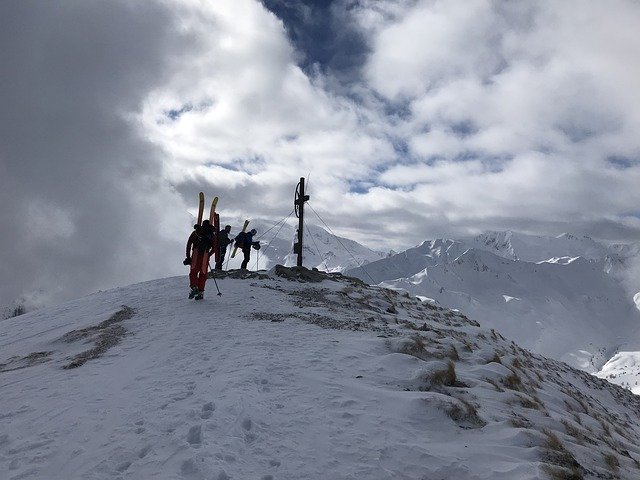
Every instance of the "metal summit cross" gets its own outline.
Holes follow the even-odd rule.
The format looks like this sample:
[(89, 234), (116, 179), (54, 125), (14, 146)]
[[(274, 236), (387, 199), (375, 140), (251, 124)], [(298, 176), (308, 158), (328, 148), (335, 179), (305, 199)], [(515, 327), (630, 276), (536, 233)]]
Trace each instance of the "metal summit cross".
[(296, 188), (294, 203), (294, 208), (296, 216), (299, 220), (297, 232), (298, 240), (293, 246), (293, 251), (297, 256), (297, 266), (301, 268), (303, 260), (302, 257), (303, 247), (303, 232), (304, 210), (304, 203), (310, 199), (309, 195), (305, 195), (305, 180), (302, 176), (299, 183)]

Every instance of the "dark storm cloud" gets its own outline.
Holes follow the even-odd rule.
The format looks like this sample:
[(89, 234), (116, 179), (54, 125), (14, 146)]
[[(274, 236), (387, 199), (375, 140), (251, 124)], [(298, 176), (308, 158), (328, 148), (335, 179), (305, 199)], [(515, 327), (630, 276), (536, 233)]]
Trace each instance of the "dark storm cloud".
[(139, 108), (144, 95), (162, 79), (169, 53), (186, 40), (176, 36), (172, 18), (163, 7), (154, 2), (98, 1), (79, 0), (75, 1), (8, 1), (0, 2), (0, 154), (0, 194), (2, 203), (0, 249), (1, 278), (0, 303), (10, 301), (19, 295), (39, 289), (48, 301), (85, 293), (127, 278), (141, 278), (134, 273), (148, 270), (152, 257), (148, 251), (158, 229), (158, 214), (153, 208), (144, 216), (140, 199), (153, 198), (162, 188), (157, 153), (139, 135), (127, 115)]

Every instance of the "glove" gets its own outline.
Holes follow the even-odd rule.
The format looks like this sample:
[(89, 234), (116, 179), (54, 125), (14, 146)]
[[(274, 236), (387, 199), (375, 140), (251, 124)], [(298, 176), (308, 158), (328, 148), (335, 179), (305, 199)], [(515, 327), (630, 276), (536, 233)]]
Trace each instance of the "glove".
[(183, 260), (183, 265), (190, 265), (191, 263), (191, 259), (190, 257), (186, 257), (184, 261)]
[(261, 247), (259, 242), (254, 242), (252, 245), (255, 250), (260, 250)]

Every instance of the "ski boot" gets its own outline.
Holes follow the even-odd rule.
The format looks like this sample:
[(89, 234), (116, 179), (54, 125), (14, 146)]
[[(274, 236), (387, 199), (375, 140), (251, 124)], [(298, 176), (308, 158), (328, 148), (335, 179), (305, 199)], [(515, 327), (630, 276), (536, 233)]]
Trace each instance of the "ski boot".
[(203, 298), (203, 291), (198, 291), (196, 295), (195, 296), (195, 300), (202, 300)]
[(191, 287), (191, 290), (188, 297), (189, 299), (193, 299), (198, 293), (198, 288), (196, 287)]

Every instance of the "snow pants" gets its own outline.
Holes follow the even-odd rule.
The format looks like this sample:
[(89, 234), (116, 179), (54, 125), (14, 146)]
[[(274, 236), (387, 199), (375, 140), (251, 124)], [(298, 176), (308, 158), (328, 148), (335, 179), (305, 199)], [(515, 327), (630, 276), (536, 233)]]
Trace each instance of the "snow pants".
[(251, 246), (247, 247), (243, 247), (242, 250), (244, 257), (244, 259), (241, 265), (241, 269), (246, 269), (250, 259), (251, 250)]
[(218, 270), (222, 270), (226, 254), (227, 248), (226, 246), (224, 247), (220, 247), (220, 259), (215, 265), (215, 269)]
[(204, 291), (208, 272), (209, 256), (207, 252), (194, 251), (192, 255), (191, 260), (191, 267), (189, 275), (190, 286), (191, 288), (196, 287), (200, 291)]

